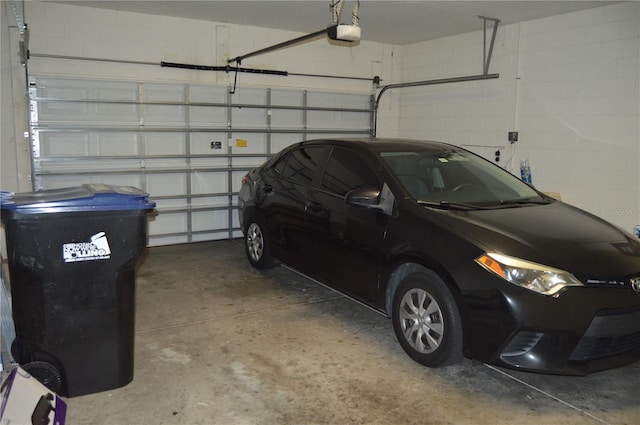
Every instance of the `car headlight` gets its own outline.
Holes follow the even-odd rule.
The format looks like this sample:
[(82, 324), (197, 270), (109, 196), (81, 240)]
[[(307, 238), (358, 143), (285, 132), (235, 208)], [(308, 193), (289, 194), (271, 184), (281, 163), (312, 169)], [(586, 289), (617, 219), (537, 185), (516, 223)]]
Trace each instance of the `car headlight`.
[(491, 272), (499, 276), (509, 282), (538, 293), (551, 296), (568, 286), (584, 286), (581, 282), (570, 273), (565, 271), (520, 259), (496, 253), (486, 253), (476, 259), (476, 262)]

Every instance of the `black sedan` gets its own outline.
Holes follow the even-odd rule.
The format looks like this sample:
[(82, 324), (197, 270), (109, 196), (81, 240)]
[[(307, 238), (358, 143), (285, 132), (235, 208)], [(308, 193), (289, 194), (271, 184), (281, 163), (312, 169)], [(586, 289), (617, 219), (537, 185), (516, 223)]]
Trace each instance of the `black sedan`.
[(261, 270), (282, 263), (390, 317), (399, 342), (409, 356), (425, 366), (438, 367), (453, 364), (466, 357), (479, 361), (521, 370), (580, 375), (627, 364), (640, 359), (640, 240), (593, 215), (549, 197), (494, 164), (461, 148), (443, 143), (388, 139), (309, 140), (288, 147), (245, 176), (239, 195), (239, 216), (250, 264)]

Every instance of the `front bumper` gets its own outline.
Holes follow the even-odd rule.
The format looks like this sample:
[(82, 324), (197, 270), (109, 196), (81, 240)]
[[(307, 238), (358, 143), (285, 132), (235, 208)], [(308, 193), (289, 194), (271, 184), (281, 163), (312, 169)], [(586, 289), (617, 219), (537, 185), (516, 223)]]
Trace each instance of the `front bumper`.
[(555, 297), (544, 296), (518, 287), (493, 276), (485, 276), (484, 282), (479, 282), (476, 269), (474, 290), (462, 292), (465, 324), (465, 354), (470, 358), (513, 369), (570, 375), (584, 375), (597, 371), (622, 366), (640, 359), (640, 297), (628, 288), (593, 286), (567, 288)]
[(560, 374), (583, 375), (628, 364), (640, 359), (640, 308), (629, 310), (604, 310), (597, 313), (582, 336), (570, 331), (540, 331), (522, 330), (515, 333), (502, 350), (494, 363), (511, 368), (532, 371), (541, 371)]

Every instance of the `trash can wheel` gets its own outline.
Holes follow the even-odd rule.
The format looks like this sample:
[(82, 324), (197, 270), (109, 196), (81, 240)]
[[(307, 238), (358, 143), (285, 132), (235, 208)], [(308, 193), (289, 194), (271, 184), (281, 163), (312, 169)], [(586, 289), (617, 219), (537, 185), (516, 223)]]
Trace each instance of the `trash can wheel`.
[(57, 368), (48, 362), (40, 361), (34, 361), (21, 365), (21, 367), (45, 386), (51, 391), (58, 394), (62, 388), (62, 378), (60, 373)]

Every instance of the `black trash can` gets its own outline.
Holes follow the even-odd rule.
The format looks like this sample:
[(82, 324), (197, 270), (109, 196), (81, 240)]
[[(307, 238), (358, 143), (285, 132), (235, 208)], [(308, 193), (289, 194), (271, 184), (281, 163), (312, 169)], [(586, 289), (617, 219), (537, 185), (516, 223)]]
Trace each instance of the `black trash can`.
[(135, 270), (137, 261), (146, 248), (148, 215), (154, 211), (155, 203), (149, 201), (147, 193), (133, 187), (95, 184), (69, 188), (17, 194), (2, 192), (0, 198), (1, 218), (5, 228), (16, 340), (12, 343), (12, 353), (18, 363), (52, 390), (69, 397), (104, 391), (124, 386), (133, 380), (135, 315)]

